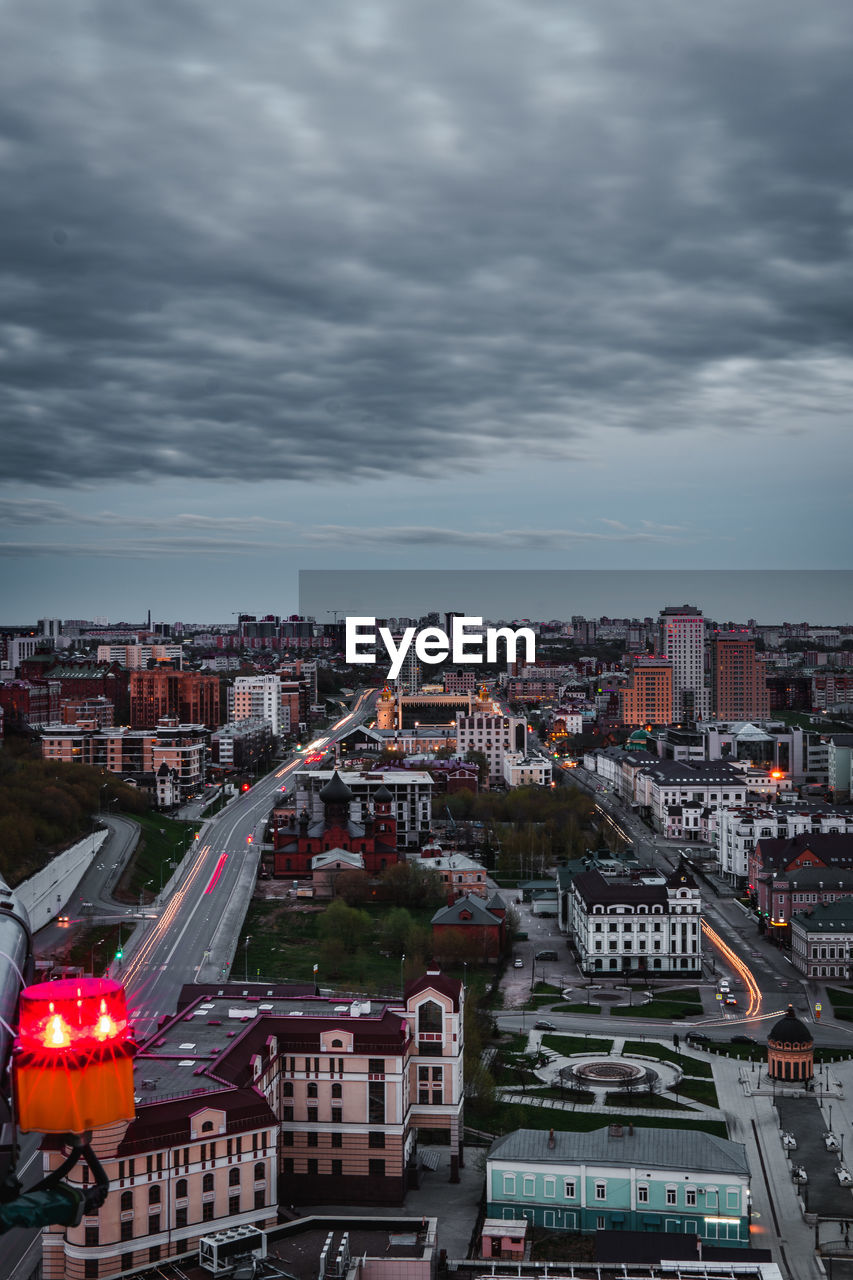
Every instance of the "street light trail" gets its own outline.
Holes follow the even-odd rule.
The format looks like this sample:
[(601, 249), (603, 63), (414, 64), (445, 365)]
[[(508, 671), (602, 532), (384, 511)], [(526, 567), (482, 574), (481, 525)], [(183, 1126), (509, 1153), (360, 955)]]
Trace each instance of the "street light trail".
[(736, 953), (708, 923), (703, 918), (701, 922), (703, 932), (726, 960), (742, 978), (746, 986), (750, 998), (745, 1017), (750, 1017), (758, 1014), (762, 1001), (762, 995), (759, 987), (751, 971)]
[(207, 894), (211, 893), (215, 887), (221, 875), (228, 856), (225, 852), (220, 856), (213, 873), (203, 893)]

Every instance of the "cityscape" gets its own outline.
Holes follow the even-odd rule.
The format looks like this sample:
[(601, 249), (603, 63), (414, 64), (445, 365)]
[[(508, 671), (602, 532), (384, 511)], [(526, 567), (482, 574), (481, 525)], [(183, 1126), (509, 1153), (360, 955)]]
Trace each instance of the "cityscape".
[[(440, 1268), (554, 1265), (569, 1274), (665, 1274), (663, 1264), (712, 1267), (710, 1274), (819, 1275), (848, 1261), (853, 1127), (846, 1102), (853, 1071), (853, 623), (713, 619), (691, 603), (662, 605), (645, 616), (527, 619), (516, 629), (450, 611), (358, 620), (363, 649), (347, 653), (351, 619), (242, 614), (222, 624), (45, 617), (0, 630), (2, 873), (31, 932), (36, 980), (49, 985), (108, 978), (124, 988), (135, 1046), (132, 1116), (95, 1132), (96, 1153), (110, 1185), (102, 1206), (73, 1222), (15, 1234), (7, 1275), (98, 1276), (286, 1273), (325, 1243), (336, 1257), (364, 1230), (364, 1250)], [(69, 1138), (25, 1132), (19, 1159), (61, 1173)], [(427, 640), (464, 631), (471, 662), (435, 661)]]
[(321, 5), (185, 0), (138, 5), (11, 0), (4, 6), (0, 152), (0, 1280), (853, 1280), (853, 623), (851, 147), (853, 8), (842, 0), (635, 4), (634, 0), (325, 0)]

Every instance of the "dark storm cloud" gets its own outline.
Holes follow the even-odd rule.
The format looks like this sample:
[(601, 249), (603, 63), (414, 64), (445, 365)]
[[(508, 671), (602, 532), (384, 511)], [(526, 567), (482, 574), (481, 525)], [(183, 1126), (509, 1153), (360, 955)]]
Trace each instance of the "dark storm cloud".
[(166, 475), (246, 481), (442, 473), (449, 464), (527, 456), (583, 457), (599, 448), (601, 429), (683, 430), (690, 448), (703, 429), (812, 430), (847, 419), (851, 387), (850, 199), (853, 13), (847, 1), (804, 6), (781, 0), (711, 6), (518, 0), (301, 4), (267, 0), (73, 4), (16, 2), (4, 14), (5, 99), (0, 106), (0, 422), (4, 431), (3, 472), (8, 478), (61, 487)]

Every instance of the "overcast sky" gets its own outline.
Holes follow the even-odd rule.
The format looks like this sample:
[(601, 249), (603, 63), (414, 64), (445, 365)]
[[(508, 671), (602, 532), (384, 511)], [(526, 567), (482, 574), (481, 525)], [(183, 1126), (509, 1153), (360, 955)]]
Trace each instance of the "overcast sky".
[[(850, 566), (853, 387), (853, 186), (853, 6), (849, 1), (637, 0), (318, 0), (9, 0), (4, 6), (0, 141), (0, 513), (3, 622), (48, 615), (211, 619), (296, 608), (298, 569), (340, 567), (837, 568)], [(826, 618), (853, 612), (827, 597)]]

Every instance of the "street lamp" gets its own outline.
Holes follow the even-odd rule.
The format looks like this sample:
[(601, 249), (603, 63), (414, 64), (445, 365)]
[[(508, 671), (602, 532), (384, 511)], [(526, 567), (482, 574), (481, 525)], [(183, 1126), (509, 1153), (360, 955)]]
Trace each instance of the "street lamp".
[(143, 905), (144, 891), (153, 883), (153, 879), (149, 879), (140, 889), (140, 897), (139, 908), (141, 912)]
[(247, 935), (244, 941), (244, 981), (248, 982), (248, 946), (252, 936), (251, 935)]
[(400, 970), (401, 976), (401, 995), (404, 995), (405, 988), (404, 983), (404, 968), (406, 957), (405, 952), (401, 956)]
[(103, 945), (106, 939), (101, 939), (96, 943), (92, 946), (91, 951), (90, 964), (90, 968), (93, 978), (94, 976), (94, 953), (97, 946)]
[(99, 790), (98, 805), (98, 812), (100, 816), (102, 809), (102, 794), (104, 790), (109, 788), (109, 783), (105, 783), (100, 786)]

